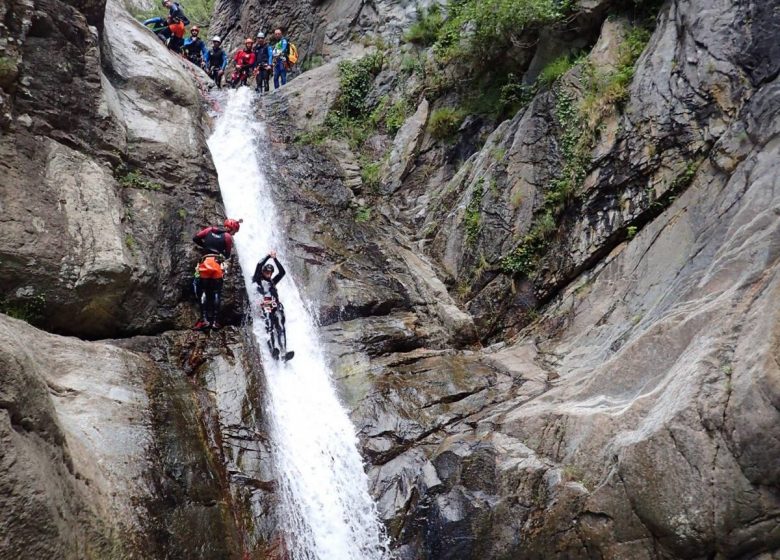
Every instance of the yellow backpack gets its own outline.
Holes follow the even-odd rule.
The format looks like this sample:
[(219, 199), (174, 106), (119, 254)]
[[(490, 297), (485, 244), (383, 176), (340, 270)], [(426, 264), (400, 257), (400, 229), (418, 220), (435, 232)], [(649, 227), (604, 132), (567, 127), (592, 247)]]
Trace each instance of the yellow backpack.
[(298, 54), (298, 50), (295, 44), (289, 42), (289, 51), (287, 59), (290, 64), (296, 64), (298, 60), (299, 55)]

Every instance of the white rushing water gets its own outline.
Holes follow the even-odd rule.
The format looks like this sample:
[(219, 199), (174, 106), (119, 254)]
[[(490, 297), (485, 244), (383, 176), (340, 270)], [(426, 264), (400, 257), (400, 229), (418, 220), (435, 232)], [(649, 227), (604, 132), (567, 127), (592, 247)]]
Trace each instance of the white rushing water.
[[(295, 560), (377, 560), (388, 558), (386, 538), (368, 489), (368, 482), (357, 447), (357, 436), (346, 411), (338, 401), (312, 319), (290, 273), (285, 244), (287, 233), (278, 229), (280, 222), (260, 161), (264, 158), (267, 141), (264, 125), (256, 119), (249, 87), (228, 93), (224, 110), (208, 143), (218, 172), (220, 188), (228, 217), (244, 220), (235, 241), (254, 315), (254, 332), (262, 349), (267, 386), (266, 403), (280, 494), (278, 520), (291, 558)], [(272, 249), (277, 250), (279, 259), (289, 272), (277, 288), (287, 316), (288, 349), (296, 351), (294, 359), (285, 364), (274, 361), (268, 353), (264, 323), (258, 316), (256, 290), (250, 282), (256, 263)]]

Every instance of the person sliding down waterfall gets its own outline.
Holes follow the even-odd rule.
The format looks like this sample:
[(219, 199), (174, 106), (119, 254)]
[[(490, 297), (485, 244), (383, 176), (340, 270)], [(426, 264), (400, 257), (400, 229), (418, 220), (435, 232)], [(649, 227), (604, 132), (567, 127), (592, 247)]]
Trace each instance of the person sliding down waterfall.
[[(266, 331), (269, 336), (269, 348), (274, 358), (287, 361), (293, 358), (294, 352), (286, 350), (286, 334), (284, 308), (278, 298), (278, 292), (276, 286), (286, 274), (285, 270), (278, 260), (276, 251), (271, 251), (257, 266), (252, 279), (253, 283), (257, 284), (257, 290), (262, 297), (260, 305), (265, 321)], [(272, 259), (279, 273), (274, 275), (275, 270), (273, 265), (268, 261)]]
[(201, 318), (194, 326), (194, 330), (218, 329), (222, 326), (217, 321), (220, 304), (223, 280), (227, 267), (225, 260), (231, 257), (233, 245), (233, 235), (239, 231), (241, 220), (226, 219), (224, 223), (224, 229), (216, 227), (208, 227), (201, 230), (193, 237), (193, 241), (200, 247), (203, 253), (195, 269), (193, 288), (200, 307)]

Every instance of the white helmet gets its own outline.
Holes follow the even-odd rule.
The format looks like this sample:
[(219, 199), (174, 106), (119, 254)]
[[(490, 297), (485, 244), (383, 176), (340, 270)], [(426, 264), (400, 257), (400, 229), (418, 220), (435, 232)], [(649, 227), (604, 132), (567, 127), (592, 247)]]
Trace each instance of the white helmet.
[(213, 43), (214, 42), (222, 42), (221, 38), (218, 36), (216, 36), (211, 39)]
[(263, 32), (258, 32), (256, 36), (256, 38), (264, 38), (265, 36)]

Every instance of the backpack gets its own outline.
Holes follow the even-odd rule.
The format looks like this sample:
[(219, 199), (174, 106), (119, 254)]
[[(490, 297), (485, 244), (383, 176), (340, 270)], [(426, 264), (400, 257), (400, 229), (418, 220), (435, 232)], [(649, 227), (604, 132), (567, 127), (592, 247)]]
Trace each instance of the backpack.
[(290, 64), (296, 64), (299, 58), (297, 46), (292, 43), (288, 41), (289, 51), (287, 59)]
[(215, 256), (206, 256), (198, 265), (198, 274), (200, 278), (221, 279), (224, 274), (222, 267)]

